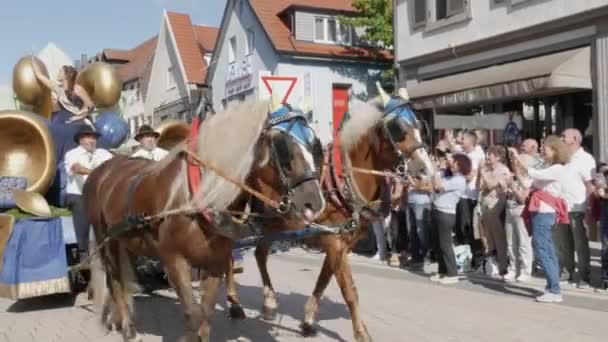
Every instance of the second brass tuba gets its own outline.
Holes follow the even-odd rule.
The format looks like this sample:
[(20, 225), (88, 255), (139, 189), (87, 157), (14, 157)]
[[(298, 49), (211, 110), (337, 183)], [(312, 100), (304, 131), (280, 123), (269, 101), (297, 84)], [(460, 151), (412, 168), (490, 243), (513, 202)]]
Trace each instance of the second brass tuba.
[(0, 112), (0, 176), (21, 177), (27, 177), (27, 190), (44, 195), (52, 184), (56, 170), (56, 157), (55, 146), (49, 130), (44, 122), (36, 115), (22, 111), (6, 110)]

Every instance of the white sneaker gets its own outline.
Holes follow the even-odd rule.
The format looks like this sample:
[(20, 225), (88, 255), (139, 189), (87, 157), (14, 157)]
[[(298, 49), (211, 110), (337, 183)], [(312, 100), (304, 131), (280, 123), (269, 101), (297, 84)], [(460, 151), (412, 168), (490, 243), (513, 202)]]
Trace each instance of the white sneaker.
[(380, 262), (384, 262), (386, 261), (386, 257), (382, 257), (379, 253), (375, 254), (372, 258), (371, 257), (372, 261)]
[(544, 294), (538, 297), (536, 297), (536, 301), (542, 303), (559, 303), (563, 301), (561, 294), (554, 294), (549, 292), (545, 292)]
[(508, 273), (504, 275), (503, 276), (503, 280), (508, 283), (514, 282), (516, 278), (516, 276), (515, 272), (511, 271), (508, 271)]
[(437, 273), (437, 274), (432, 275), (429, 279), (433, 282), (440, 282), (440, 281), (443, 277), (442, 275)]
[(521, 275), (517, 276), (516, 281), (520, 283), (526, 283), (530, 280), (531, 276), (527, 274), (519, 274)]
[(439, 281), (440, 284), (445, 285), (450, 285), (455, 284), (459, 282), (459, 277), (457, 276), (450, 277), (446, 276), (444, 277), (442, 277)]
[(579, 289), (586, 289), (590, 288), (590, 284), (588, 282), (584, 281), (583, 282), (582, 280), (578, 282), (577, 287)]

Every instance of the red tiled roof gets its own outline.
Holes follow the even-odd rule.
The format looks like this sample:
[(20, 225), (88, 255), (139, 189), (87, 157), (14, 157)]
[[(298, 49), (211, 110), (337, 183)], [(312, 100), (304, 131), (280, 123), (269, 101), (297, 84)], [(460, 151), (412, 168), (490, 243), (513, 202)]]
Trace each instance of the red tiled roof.
[(195, 25), (197, 26), (193, 26), (198, 43), (203, 50), (207, 53), (211, 53), (214, 51), (217, 39), (219, 32), (219, 28), (207, 26), (199, 25)]
[(186, 79), (188, 83), (203, 84), (206, 76), (207, 66), (199, 47), (197, 38), (190, 19), (189, 15), (172, 12), (167, 12), (167, 15), (175, 41), (177, 50), (184, 67)]
[(131, 52), (130, 50), (110, 49), (106, 49), (102, 52), (107, 60), (120, 61), (128, 62), (131, 58)]
[[(117, 71), (120, 78), (123, 82), (126, 82), (138, 78), (143, 77), (146, 72), (146, 68), (153, 58), (157, 42), (157, 36), (154, 36), (139, 45), (133, 49), (128, 51), (129, 57), (128, 63), (118, 66)], [(106, 49), (105, 51), (112, 50), (110, 49)]]
[[(219, 29), (213, 27), (192, 25), (189, 15), (171, 12), (167, 12), (172, 31), (177, 45), (177, 50), (186, 70), (187, 82), (200, 84), (204, 83), (207, 70), (207, 66), (203, 57), (205, 53), (211, 53), (214, 49)], [(122, 82), (127, 82), (138, 78), (142, 80), (143, 89), (147, 89), (146, 85), (149, 79), (150, 74), (158, 39), (158, 35), (147, 40), (131, 50), (113, 49), (104, 49), (103, 53), (106, 60), (125, 63), (116, 65), (118, 74)]]
[(290, 53), (316, 55), (334, 57), (376, 59), (389, 62), (393, 57), (391, 51), (371, 48), (354, 47), (299, 41), (292, 36), (288, 27), (285, 22), (281, 20), (280, 14), (291, 7), (301, 7), (351, 12), (355, 11), (352, 5), (352, 0), (275, 0), (271, 1), (263, 0), (250, 0), (251, 5), (273, 44), (278, 51)]

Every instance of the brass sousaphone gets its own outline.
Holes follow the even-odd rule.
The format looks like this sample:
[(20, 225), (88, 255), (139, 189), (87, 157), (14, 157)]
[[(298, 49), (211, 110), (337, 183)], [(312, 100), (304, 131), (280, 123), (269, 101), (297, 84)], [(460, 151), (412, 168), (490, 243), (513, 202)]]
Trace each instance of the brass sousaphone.
[(55, 146), (49, 130), (46, 125), (37, 115), (21, 111), (7, 110), (0, 112), (0, 176), (21, 177), (27, 177), (27, 190), (44, 195), (52, 184), (56, 170), (56, 157)]
[(87, 93), (90, 96), (96, 107), (103, 109), (109, 109), (115, 106), (120, 99), (122, 88), (122, 84), (115, 70), (111, 65), (101, 62), (98, 62), (87, 65), (84, 69), (78, 73), (76, 80), (76, 84), (80, 85)]
[(32, 63), (36, 63), (38, 69), (44, 76), (48, 78), (49, 74), (45, 65), (40, 59), (32, 56), (27, 56), (20, 59), (14, 67), (13, 72), (13, 90), (20, 102), (29, 107), (29, 110), (48, 119), (50, 118), (53, 106), (52, 99), (51, 90), (39, 81), (35, 75)]

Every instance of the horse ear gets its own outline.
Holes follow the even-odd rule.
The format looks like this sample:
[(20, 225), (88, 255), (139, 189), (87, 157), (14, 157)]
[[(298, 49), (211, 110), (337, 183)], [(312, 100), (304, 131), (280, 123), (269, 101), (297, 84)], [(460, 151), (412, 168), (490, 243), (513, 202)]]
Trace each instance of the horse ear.
[(390, 96), (385, 92), (380, 83), (380, 82), (377, 81), (376, 84), (377, 89), (380, 96), (382, 100), (384, 106), (386, 106), (390, 100)]

